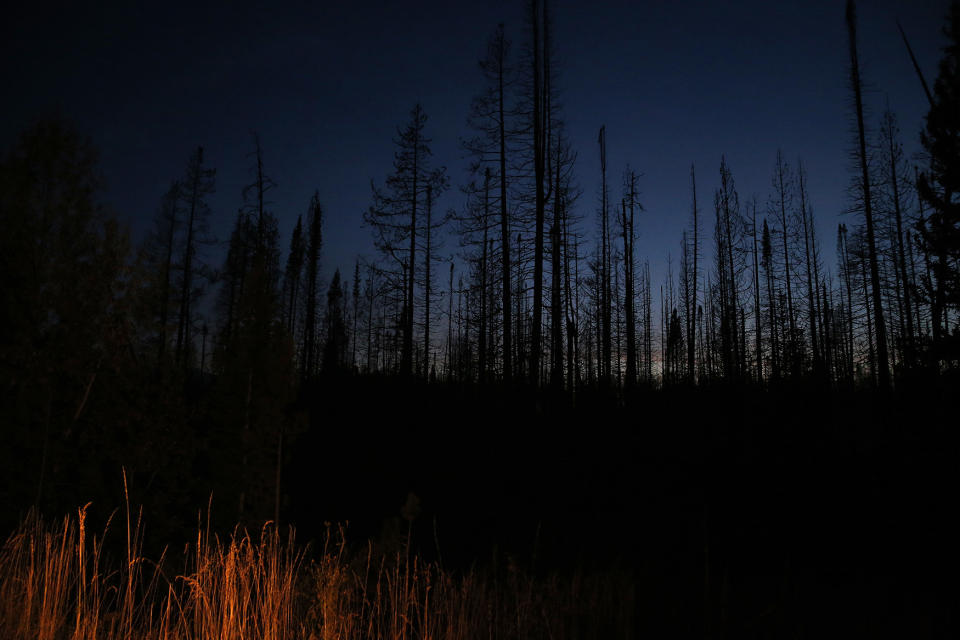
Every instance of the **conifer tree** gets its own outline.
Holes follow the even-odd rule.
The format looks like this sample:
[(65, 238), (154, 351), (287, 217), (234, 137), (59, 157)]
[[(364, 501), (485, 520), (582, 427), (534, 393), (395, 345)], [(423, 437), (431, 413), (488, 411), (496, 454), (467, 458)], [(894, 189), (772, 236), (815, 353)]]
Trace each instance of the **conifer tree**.
[(304, 282), (303, 335), (300, 348), (300, 357), (301, 379), (308, 380), (315, 375), (319, 366), (318, 339), (319, 328), (318, 326), (320, 274), (320, 257), (323, 239), (323, 212), (320, 204), (319, 193), (315, 192), (311, 199), (307, 214), (308, 222), (304, 272)]
[(298, 296), (301, 288), (301, 279), (305, 254), (305, 246), (302, 225), (302, 216), (298, 216), (296, 225), (293, 231), (283, 279), (283, 320), (286, 330), (291, 337), (296, 337), (296, 325)]
[(163, 197), (154, 219), (154, 226), (144, 243), (142, 250), (144, 265), (150, 272), (147, 276), (146, 301), (151, 318), (156, 320), (157, 366), (162, 373), (170, 338), (169, 333), (172, 307), (175, 301), (174, 294), (174, 282), (175, 258), (179, 220), (180, 185), (177, 181), (173, 181)]
[(373, 203), (364, 215), (364, 223), (373, 230), (376, 247), (386, 262), (385, 271), (392, 285), (400, 291), (404, 302), (401, 312), (400, 327), (402, 342), (400, 358), (400, 372), (405, 375), (413, 375), (413, 341), (416, 300), (417, 245), (425, 228), (424, 217), (419, 217), (427, 190), (431, 189), (432, 197), (437, 197), (448, 185), (445, 168), (433, 169), (430, 165), (432, 153), (425, 132), (427, 116), (418, 102), (411, 111), (409, 124), (400, 131), (394, 142), (397, 148), (394, 158), (394, 171), (387, 177), (385, 190), (372, 185)]
[[(513, 371), (513, 325), (511, 253), (511, 235), (512, 225), (507, 194), (513, 186), (512, 178), (508, 173), (512, 150), (516, 143), (516, 127), (512, 122), (516, 117), (515, 110), (508, 105), (515, 82), (514, 70), (510, 62), (510, 43), (501, 22), (488, 41), (486, 54), (479, 64), (484, 82), (481, 92), (474, 98), (468, 118), (468, 124), (474, 135), (463, 141), (463, 147), (472, 156), (471, 171), (476, 177), (483, 176), (484, 205), (498, 212), (499, 239), (500, 301), (502, 340), (502, 374), (504, 382), (509, 384)], [(484, 272), (492, 284), (495, 256), (491, 255), (484, 259)], [(488, 218), (483, 225), (485, 234), (491, 232), (494, 221)], [(483, 245), (489, 251), (491, 237)]]
[(960, 331), (950, 332), (950, 309), (954, 310), (954, 322), (960, 314), (960, 212), (960, 2), (953, 0), (943, 31), (948, 40), (939, 65), (939, 73), (934, 85), (931, 104), (920, 139), (929, 158), (929, 164), (919, 176), (917, 186), (919, 194), (930, 214), (918, 224), (922, 248), (929, 259), (932, 284), (929, 299), (933, 337), (931, 359), (938, 366), (956, 366), (960, 359)]
[(344, 292), (341, 282), (340, 270), (336, 269), (327, 292), (327, 303), (325, 315), (326, 337), (323, 358), (323, 368), (326, 373), (336, 372), (342, 369), (345, 360), (347, 341), (346, 323), (344, 316)]
[(215, 184), (215, 169), (204, 167), (204, 148), (199, 146), (189, 159), (181, 193), (185, 218), (185, 236), (182, 250), (179, 313), (175, 355), (177, 361), (185, 370), (189, 369), (192, 344), (191, 332), (193, 325), (193, 303), (201, 293), (196, 287), (196, 276), (201, 270), (195, 263), (198, 244), (211, 242), (209, 235), (209, 220), (210, 210), (205, 198), (214, 192)]

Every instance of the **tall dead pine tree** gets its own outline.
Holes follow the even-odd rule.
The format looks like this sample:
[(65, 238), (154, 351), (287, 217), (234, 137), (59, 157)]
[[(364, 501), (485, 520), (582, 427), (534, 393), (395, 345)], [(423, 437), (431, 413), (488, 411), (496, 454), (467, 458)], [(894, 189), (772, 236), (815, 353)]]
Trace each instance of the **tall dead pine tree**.
[(430, 141), (424, 134), (427, 116), (419, 103), (411, 110), (409, 124), (398, 132), (393, 164), (394, 170), (386, 179), (386, 189), (382, 190), (372, 185), (373, 203), (364, 215), (364, 223), (373, 229), (376, 247), (389, 263), (385, 270), (399, 298), (403, 298), (399, 323), (402, 339), (400, 354), (400, 372), (405, 375), (413, 374), (413, 338), (416, 301), (415, 292), (418, 239), (426, 237), (425, 224), (418, 215), (422, 199), (429, 187), (434, 198), (448, 185), (444, 168), (430, 170), (429, 162), (432, 155), (429, 145)]
[(601, 208), (600, 212), (601, 232), (601, 250), (599, 270), (600, 281), (599, 286), (601, 360), (598, 367), (601, 386), (609, 386), (611, 373), (611, 345), (612, 341), (611, 322), (610, 253), (609, 238), (609, 206), (607, 196), (606, 173), (606, 146), (605, 125), (599, 130), (598, 141), (600, 149), (601, 184)]
[(311, 378), (319, 367), (318, 328), (318, 317), (320, 254), (322, 243), (322, 210), (319, 200), (319, 195), (316, 191), (311, 200), (307, 215), (308, 219), (306, 253), (305, 260), (303, 338), (301, 352), (301, 377), (305, 380)]
[(687, 374), (692, 385), (696, 383), (695, 359), (696, 347), (696, 320), (698, 305), (698, 263), (699, 247), (698, 224), (698, 210), (696, 193), (695, 168), (692, 163), (690, 172), (691, 180), (692, 208), (692, 246), (691, 250), (692, 266), (692, 274), (690, 284), (691, 291), (689, 296), (690, 306), (687, 319)]
[[(531, 108), (533, 151), (534, 205), (535, 216), (533, 282), (533, 310), (529, 377), (534, 386), (539, 385), (542, 326), (543, 302), (543, 265), (545, 210), (548, 194), (549, 173), (547, 167), (550, 116), (549, 65), (550, 54), (549, 43), (549, 25), (546, 0), (530, 0), (530, 16), (532, 31), (532, 67), (530, 71), (532, 82), (532, 103)], [(543, 1), (543, 18), (540, 17), (540, 5)]]
[(214, 192), (215, 169), (204, 168), (204, 148), (199, 146), (189, 160), (181, 194), (186, 212), (185, 229), (185, 241), (183, 249), (182, 270), (179, 317), (175, 355), (177, 361), (186, 371), (190, 365), (190, 357), (192, 318), (192, 303), (196, 295), (194, 287), (197, 269), (194, 263), (198, 241), (205, 231), (209, 210), (205, 197)]
[(629, 208), (625, 200), (622, 206), (622, 227), (624, 242), (625, 300), (626, 340), (626, 375), (625, 386), (629, 389), (635, 385), (637, 377), (636, 316), (634, 303), (635, 289), (634, 247), (635, 239), (634, 225), (635, 219), (635, 210), (638, 206), (636, 190), (637, 182), (637, 175), (631, 170), (628, 175), (628, 192)]
[(862, 85), (860, 74), (856, 36), (856, 10), (854, 0), (848, 0), (846, 7), (846, 18), (849, 39), (851, 84), (854, 93), (858, 135), (857, 159), (861, 175), (859, 186), (861, 192), (866, 228), (866, 235), (873, 304), (874, 323), (876, 332), (877, 351), (876, 356), (878, 382), (881, 389), (888, 389), (890, 385), (885, 321), (882, 307), (879, 268), (876, 247), (868, 160), (866, 150), (866, 140), (863, 116)]
[(753, 253), (754, 307), (755, 351), (757, 374), (756, 382), (763, 384), (763, 361), (762, 338), (762, 319), (760, 297), (760, 280), (756, 215), (757, 205), (756, 198), (752, 203), (752, 219), (751, 224)]

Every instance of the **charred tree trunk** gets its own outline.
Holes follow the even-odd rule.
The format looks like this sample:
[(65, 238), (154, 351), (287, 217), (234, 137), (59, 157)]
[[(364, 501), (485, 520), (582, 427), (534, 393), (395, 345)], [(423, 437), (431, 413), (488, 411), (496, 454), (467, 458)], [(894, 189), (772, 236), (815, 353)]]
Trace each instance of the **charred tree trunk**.
[(815, 376), (820, 376), (822, 372), (822, 362), (818, 337), (818, 327), (816, 310), (817, 306), (817, 299), (814, 293), (814, 276), (813, 276), (810, 238), (812, 231), (811, 226), (808, 221), (808, 213), (806, 199), (806, 193), (805, 172), (801, 164), (798, 171), (801, 219), (803, 231), (806, 274), (808, 317), (813, 363), (813, 371)]
[(890, 387), (885, 321), (882, 308), (879, 269), (876, 247), (869, 172), (866, 148), (861, 89), (862, 85), (860, 75), (856, 37), (856, 14), (854, 0), (847, 0), (846, 19), (848, 28), (851, 62), (851, 81), (854, 93), (858, 133), (858, 160), (861, 172), (861, 185), (867, 236), (868, 257), (870, 264), (870, 277), (873, 294), (873, 309), (877, 346), (877, 370), (879, 387), (885, 390)]
[(634, 218), (635, 194), (633, 188), (633, 176), (631, 175), (630, 209), (628, 218), (625, 202), (623, 206), (624, 252), (625, 284), (626, 348), (626, 372), (625, 385), (627, 389), (632, 389), (635, 385), (637, 373), (636, 356), (636, 339), (634, 301), (634, 268), (633, 264), (634, 254), (634, 234), (633, 230)]
[(499, 152), (498, 156), (499, 164), (501, 255), (503, 334), (503, 382), (509, 386), (512, 379), (512, 341), (510, 247), (510, 236), (507, 195), (506, 160), (506, 130), (504, 100), (505, 51), (501, 41), (497, 59), (498, 72)]
[(692, 262), (693, 266), (692, 281), (692, 293), (691, 308), (689, 314), (689, 319), (687, 351), (687, 360), (688, 374), (691, 384), (696, 384), (695, 358), (696, 350), (696, 319), (698, 304), (698, 276), (697, 272), (699, 247), (698, 228), (698, 211), (696, 195), (695, 172), (694, 165), (691, 165), (691, 188), (693, 203), (692, 207), (693, 225), (693, 231)]
[(200, 186), (202, 175), (203, 147), (198, 147), (193, 163), (190, 189), (189, 212), (187, 218), (186, 239), (184, 258), (176, 350), (176, 361), (183, 366), (185, 373), (189, 367), (189, 360), (191, 301), (192, 288), (195, 220), (200, 196)]
[(430, 324), (432, 275), (431, 271), (432, 249), (431, 243), (432, 237), (431, 221), (432, 213), (432, 185), (428, 184), (426, 190), (426, 224), (425, 229), (426, 241), (424, 267), (424, 337), (423, 374), (424, 378), (429, 378), (431, 328)]
[(557, 391), (563, 389), (563, 351), (561, 293), (561, 208), (560, 170), (561, 164), (559, 156), (560, 148), (558, 143), (557, 148), (557, 159), (555, 165), (556, 172), (554, 190), (553, 222), (551, 228), (551, 365), (550, 386)]
[(544, 226), (547, 176), (546, 171), (546, 153), (547, 139), (546, 130), (547, 112), (544, 85), (547, 79), (542, 68), (543, 62), (549, 55), (547, 43), (547, 26), (546, 15), (543, 20), (544, 32), (544, 43), (541, 47), (540, 36), (541, 22), (538, 9), (539, 0), (533, 0), (531, 4), (533, 64), (532, 74), (533, 84), (533, 107), (532, 111), (533, 127), (535, 204), (534, 259), (533, 286), (533, 310), (529, 376), (533, 387), (539, 386), (541, 331), (542, 333)]
[(756, 202), (754, 199), (753, 206), (752, 229), (753, 251), (753, 269), (754, 279), (755, 339), (756, 360), (757, 372), (757, 382), (763, 384), (763, 361), (762, 338), (762, 324), (760, 294), (759, 269), (759, 263), (756, 218)]
[(610, 386), (611, 364), (611, 299), (609, 266), (610, 262), (606, 173), (606, 152), (605, 127), (601, 127), (599, 135), (601, 174), (601, 263), (600, 268), (601, 354), (601, 362), (599, 368), (601, 386), (606, 387)]

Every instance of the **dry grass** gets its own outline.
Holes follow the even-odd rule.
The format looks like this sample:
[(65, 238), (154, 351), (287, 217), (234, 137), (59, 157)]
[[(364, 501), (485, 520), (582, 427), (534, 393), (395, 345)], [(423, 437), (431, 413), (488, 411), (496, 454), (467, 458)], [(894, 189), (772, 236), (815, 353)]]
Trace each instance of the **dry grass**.
[(295, 544), (292, 532), (285, 538), (268, 523), (256, 538), (239, 529), (224, 542), (203, 529), (186, 549), (176, 572), (169, 557), (153, 562), (141, 557), (141, 520), (126, 513), (126, 556), (118, 568), (109, 569), (103, 550), (104, 531), (99, 537), (86, 530), (86, 508), (53, 524), (32, 515), (9, 537), (0, 553), (0, 637), (15, 640), (112, 640), (116, 639), (197, 640), (285, 639), (326, 640), (584, 640), (632, 637), (632, 589), (628, 575), (618, 572), (537, 577), (510, 566), (456, 574), (405, 552), (378, 555), (369, 544), (363, 553), (350, 554), (342, 530), (329, 531), (323, 547), (310, 562)]

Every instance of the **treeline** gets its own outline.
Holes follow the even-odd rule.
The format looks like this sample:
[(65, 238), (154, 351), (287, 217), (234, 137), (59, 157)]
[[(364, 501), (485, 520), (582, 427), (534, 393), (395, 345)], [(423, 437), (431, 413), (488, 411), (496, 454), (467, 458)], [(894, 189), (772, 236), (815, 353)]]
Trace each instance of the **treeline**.
[[(925, 155), (914, 162), (905, 156), (896, 115), (888, 110), (877, 123), (864, 123), (854, 3), (848, 5), (851, 101), (855, 103), (849, 222), (837, 226), (836, 238), (819, 238), (803, 160), (791, 163), (778, 150), (766, 198), (740, 199), (731, 167), (721, 158), (713, 199), (698, 198), (695, 168), (691, 167), (690, 220), (679, 242), (679, 265), (670, 264), (665, 282), (651, 284), (648, 260), (639, 262), (635, 242), (643, 216), (638, 172), (627, 166), (616, 194), (609, 184), (604, 126), (599, 130), (598, 149), (601, 183), (595, 216), (584, 216), (574, 172), (577, 155), (567, 142), (556, 88), (558, 81), (547, 5), (531, 3), (520, 55), (514, 55), (502, 25), (494, 32), (480, 61), (481, 81), (468, 121), (471, 133), (463, 140), (473, 178), (462, 190), (465, 201), (459, 209), (438, 215), (435, 199), (449, 186), (444, 170), (432, 170), (425, 112), (418, 104), (397, 140), (396, 160), (385, 191), (374, 188), (373, 203), (365, 217), (382, 259), (356, 267), (352, 312), (351, 366), (357, 371), (379, 371), (478, 383), (524, 381), (532, 386), (626, 388), (637, 385), (698, 384), (716, 381), (761, 384), (803, 378), (838, 387), (877, 386), (882, 388), (917, 375), (938, 375), (958, 365), (957, 137), (958, 133), (957, 10), (954, 6), (945, 33), (950, 40), (930, 99), (930, 111), (921, 138)], [(449, 222), (461, 251), (444, 266), (437, 247), (438, 229)], [(836, 242), (836, 264), (824, 263), (823, 242)]]
[[(679, 262), (662, 283), (651, 282), (649, 263), (634, 248), (645, 214), (638, 171), (607, 167), (605, 127), (590, 155), (602, 170), (598, 198), (588, 205), (576, 178), (577, 160), (563, 122), (549, 3), (530, 2), (518, 52), (500, 25), (482, 51), (463, 149), (469, 154), (471, 179), (454, 199), (447, 171), (432, 160), (427, 114), (418, 104), (398, 132), (393, 167), (382, 184), (375, 183), (363, 222), (372, 232), (378, 259), (355, 262), (353, 273), (324, 276), (322, 194), (315, 194), (295, 224), (285, 258), (279, 244), (279, 222), (269, 198), (276, 187), (259, 137), (251, 139), (251, 183), (242, 191), (223, 263), (213, 261), (209, 200), (217, 175), (198, 146), (160, 201), (151, 234), (134, 250), (125, 231), (102, 206), (93, 145), (61, 122), (44, 122), (32, 128), (5, 154), (0, 175), (0, 263), (3, 269), (0, 383), (7, 480), (1, 490), (4, 504), (83, 504), (94, 487), (114, 486), (119, 462), (159, 500), (193, 508), (215, 486), (233, 520), (280, 515), (285, 461), (293, 438), (318, 416), (324, 380), (336, 375), (380, 373), (422, 380), (572, 392), (726, 382), (759, 386), (802, 379), (837, 388), (891, 385), (955, 372), (960, 360), (960, 9), (954, 1), (945, 30), (948, 39), (921, 140), (926, 155), (915, 165), (903, 153), (896, 117), (886, 112), (872, 135), (863, 124), (853, 2), (848, 3), (851, 85), (857, 108), (857, 160), (851, 188), (854, 217), (837, 228), (837, 265), (826, 265), (816, 227), (804, 165), (777, 154), (766, 199), (741, 200), (731, 167), (721, 159), (711, 199), (698, 192), (695, 168), (690, 175), (690, 217), (679, 241)], [(177, 473), (198, 478), (194, 487), (174, 482)]]
[[(718, 381), (764, 383), (810, 377), (835, 386), (888, 386), (916, 371), (939, 374), (958, 365), (957, 162), (957, 9), (944, 30), (950, 40), (932, 93), (919, 165), (905, 156), (896, 115), (886, 110), (878, 123), (863, 123), (854, 5), (849, 3), (850, 81), (858, 128), (850, 133), (857, 151), (851, 174), (849, 224), (838, 224), (836, 238), (819, 238), (804, 165), (778, 151), (765, 198), (740, 199), (732, 168), (721, 158), (712, 196), (697, 193), (696, 168), (690, 166), (690, 217), (664, 282), (650, 282), (650, 264), (634, 249), (644, 216), (639, 173), (629, 166), (622, 169), (619, 189), (612, 187), (606, 160), (606, 128), (600, 127), (596, 152), (602, 177), (594, 215), (587, 215), (574, 170), (578, 155), (569, 144), (562, 117), (548, 3), (531, 2), (518, 55), (501, 24), (487, 41), (462, 147), (470, 158), (470, 181), (461, 187), (458, 207), (444, 210), (437, 203), (452, 201), (446, 168), (434, 166), (426, 112), (418, 103), (396, 136), (394, 164), (383, 185), (372, 184), (371, 204), (362, 221), (371, 230), (378, 259), (357, 261), (350, 281), (336, 271), (328, 281), (322, 276), (323, 198), (316, 193), (293, 230), (284, 269), (280, 270), (277, 219), (269, 209), (269, 193), (275, 186), (265, 172), (259, 141), (255, 139), (255, 181), (244, 192), (224, 264), (217, 270), (194, 257), (209, 235), (204, 196), (213, 189), (213, 170), (202, 168), (202, 149), (193, 154), (185, 174), (162, 200), (155, 233), (145, 248), (157, 274), (154, 339), (160, 362), (169, 354), (178, 367), (221, 373), (237, 369), (238, 340), (266, 345), (270, 321), (289, 339), (298, 380), (308, 381), (322, 370), (374, 372), (479, 383), (512, 382), (570, 390), (585, 386), (610, 388)], [(217, 304), (212, 333), (195, 308), (207, 284), (217, 285)], [(836, 242), (836, 264), (823, 261), (823, 242)], [(445, 251), (444, 240), (457, 239), (458, 251)]]

